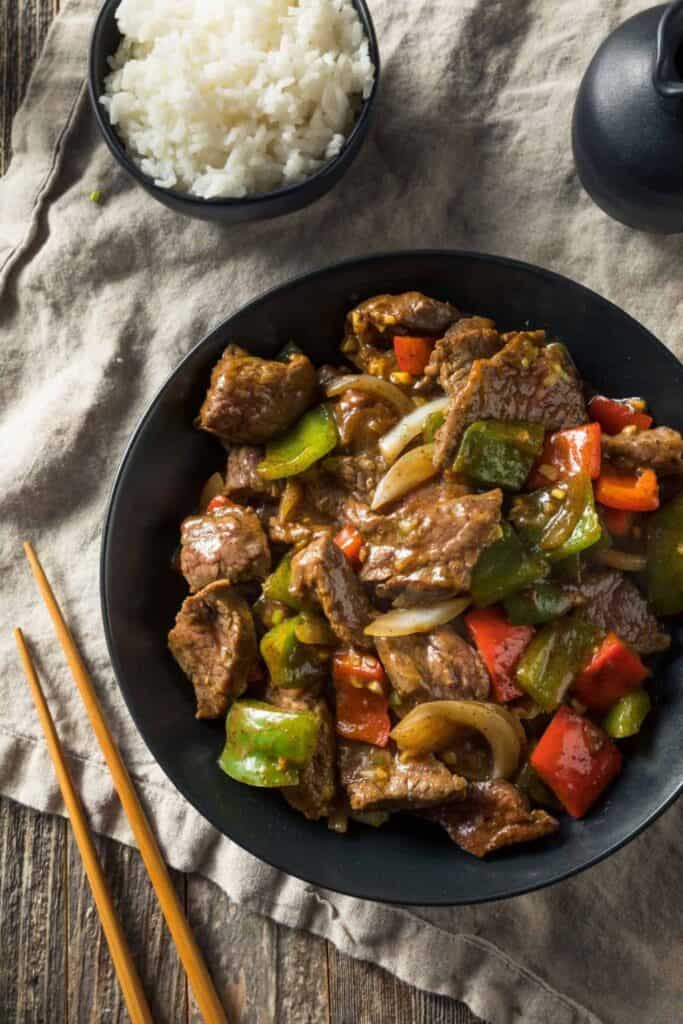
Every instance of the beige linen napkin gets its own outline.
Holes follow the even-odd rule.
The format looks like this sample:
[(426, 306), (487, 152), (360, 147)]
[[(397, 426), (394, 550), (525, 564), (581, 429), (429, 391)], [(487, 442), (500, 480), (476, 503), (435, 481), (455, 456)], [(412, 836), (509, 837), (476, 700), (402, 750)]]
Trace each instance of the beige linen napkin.
[[(373, 905), (312, 888), (257, 862), (214, 831), (181, 797), (152, 760), (122, 705), (106, 654), (99, 613), (98, 558), (103, 511), (113, 474), (134, 423), (167, 374), (206, 331), (261, 290), (329, 261), (396, 247), (463, 247), (519, 257), (568, 274), (620, 304), (682, 355), (681, 239), (638, 235), (605, 217), (581, 191), (573, 169), (569, 140), (571, 108), (582, 71), (601, 39), (623, 18), (648, 5), (634, 0), (372, 0), (384, 66), (375, 127), (355, 166), (333, 193), (308, 210), (281, 220), (229, 229), (181, 219), (152, 201), (119, 170), (98, 137), (82, 86), (95, 0), (71, 0), (55, 25), (14, 131), (14, 161), (0, 188), (0, 470), (3, 619), (0, 635), (0, 792), (44, 811), (64, 811), (9, 636), (9, 626), (21, 621), (41, 652), (50, 702), (92, 820), (99, 830), (127, 843), (132, 840), (20, 553), (20, 540), (32, 535), (90, 663), (104, 704), (171, 865), (208, 875), (249, 908), (326, 936), (348, 954), (374, 960), (412, 984), (464, 1000), (492, 1024), (674, 1024), (683, 1019), (680, 874), (682, 806), (675, 806), (645, 834), (607, 862), (549, 890), (498, 904), (463, 909), (411, 910)], [(102, 191), (101, 205), (88, 201), (92, 190)]]

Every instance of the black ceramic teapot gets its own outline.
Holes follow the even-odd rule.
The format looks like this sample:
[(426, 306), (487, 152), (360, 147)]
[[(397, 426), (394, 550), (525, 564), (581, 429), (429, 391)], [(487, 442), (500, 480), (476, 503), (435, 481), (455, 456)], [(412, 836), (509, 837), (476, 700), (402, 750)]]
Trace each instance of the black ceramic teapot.
[(646, 231), (664, 233), (683, 232), (683, 0), (652, 8), (629, 19), (610, 35), (596, 52), (581, 83), (573, 115), (572, 140), (577, 171), (584, 188), (606, 213), (629, 226)]

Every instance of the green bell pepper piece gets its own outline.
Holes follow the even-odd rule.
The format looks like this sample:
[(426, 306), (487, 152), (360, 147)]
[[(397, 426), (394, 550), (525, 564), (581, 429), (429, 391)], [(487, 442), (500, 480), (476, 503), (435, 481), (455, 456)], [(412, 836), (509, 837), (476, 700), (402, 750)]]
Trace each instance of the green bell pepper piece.
[(623, 696), (610, 710), (603, 722), (603, 726), (608, 735), (614, 739), (623, 739), (634, 735), (639, 732), (644, 720), (651, 708), (651, 700), (646, 690), (638, 689)]
[(537, 805), (561, 811), (562, 806), (553, 793), (544, 783), (530, 764), (526, 762), (515, 780), (515, 785), (529, 798), (531, 802)]
[(290, 340), (276, 356), (276, 361), (288, 363), (294, 355), (302, 355), (304, 354), (301, 348), (294, 342)]
[(598, 630), (578, 615), (561, 618), (543, 627), (528, 646), (517, 666), (516, 677), (519, 686), (546, 712), (552, 712), (558, 707), (572, 683), (589, 659), (599, 636)]
[(266, 444), (265, 458), (257, 467), (260, 475), (268, 480), (280, 479), (297, 475), (305, 471), (335, 448), (338, 440), (338, 435), (334, 417), (328, 406), (323, 404), (305, 413), (293, 427)]
[(301, 712), (279, 709), (260, 701), (244, 700), (233, 704), (226, 718), (226, 743), (218, 763), (226, 774), (237, 781), (255, 786), (271, 788), (298, 784), (301, 772), (310, 762), (316, 747), (320, 724), (316, 715), (308, 711)]
[(558, 618), (570, 610), (573, 606), (574, 602), (571, 596), (560, 586), (550, 581), (542, 581), (535, 584), (531, 589), (509, 595), (504, 601), (505, 614), (513, 626), (542, 624)]
[(443, 412), (432, 412), (427, 419), (423, 429), (424, 442), (428, 444), (433, 442), (436, 434), (444, 422), (445, 418)]
[(291, 561), (292, 557), (289, 552), (282, 559), (274, 571), (265, 580), (263, 586), (263, 596), (267, 599), (279, 602), (297, 611), (303, 609), (303, 601), (293, 593), (291, 582)]
[(513, 528), (504, 521), (501, 525), (502, 536), (482, 552), (472, 572), (470, 588), (474, 604), (478, 607), (484, 607), (502, 600), (510, 594), (529, 586), (547, 574), (549, 565), (544, 558), (527, 550)]
[(565, 499), (558, 499), (553, 492), (559, 491), (557, 486), (541, 489), (515, 499), (510, 517), (525, 542), (540, 551), (552, 562), (560, 561), (587, 549), (599, 541), (602, 535), (602, 526), (596, 510), (591, 482), (586, 474), (580, 474), (571, 481), (558, 486), (566, 489)]
[(648, 530), (646, 581), (648, 597), (654, 612), (659, 615), (671, 615), (683, 612), (683, 494), (680, 494), (652, 514)]
[(260, 651), (268, 669), (273, 686), (281, 688), (306, 688), (321, 682), (325, 677), (325, 667), (314, 648), (298, 640), (297, 631), (306, 628), (307, 622), (305, 615), (300, 614), (276, 625), (263, 636), (260, 643)]
[(487, 420), (474, 422), (467, 429), (462, 439), (453, 469), (467, 478), (471, 483), (484, 487), (500, 487), (509, 491), (519, 491), (527, 478), (536, 457), (542, 450), (545, 431), (542, 425), (528, 422)]

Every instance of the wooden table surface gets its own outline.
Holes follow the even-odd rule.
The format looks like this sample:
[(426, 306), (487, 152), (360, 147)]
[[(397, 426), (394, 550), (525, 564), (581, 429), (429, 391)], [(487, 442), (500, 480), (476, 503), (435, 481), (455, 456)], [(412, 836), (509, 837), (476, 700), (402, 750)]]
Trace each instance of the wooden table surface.
[[(117, 1024), (128, 1020), (69, 824), (60, 818), (38, 814), (6, 799), (0, 799), (0, 1023), (5, 1024), (101, 1024)], [(172, 875), (225, 1003), (231, 1024), (478, 1024), (463, 1004), (415, 991), (378, 968), (342, 955), (327, 941), (275, 925), (232, 904), (221, 890), (199, 876)], [(109, 840), (97, 839), (98, 850), (157, 1021), (177, 1024), (200, 1021), (138, 852)], [(12, 117), (21, 100), (59, 0), (0, 0), (0, 173), (4, 173), (11, 157), (10, 134)]]

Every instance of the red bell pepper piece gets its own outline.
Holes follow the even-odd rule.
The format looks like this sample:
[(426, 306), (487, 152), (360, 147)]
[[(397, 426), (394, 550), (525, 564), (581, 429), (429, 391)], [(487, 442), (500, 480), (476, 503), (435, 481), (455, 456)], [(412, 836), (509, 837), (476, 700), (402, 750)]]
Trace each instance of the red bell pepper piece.
[(533, 626), (512, 626), (500, 608), (493, 606), (471, 610), (465, 617), (465, 621), (491, 678), (492, 697), (499, 703), (505, 703), (523, 695), (515, 681), (515, 670), (518, 662), (536, 632)]
[(587, 719), (563, 704), (557, 711), (531, 755), (530, 764), (541, 778), (552, 790), (569, 813), (576, 818), (582, 817), (619, 773), (622, 765), (622, 755), (603, 730)]
[[(534, 468), (527, 484), (527, 489), (534, 490), (550, 484), (556, 480), (567, 480), (581, 473), (585, 473), (592, 479), (599, 478), (601, 467), (601, 428), (599, 423), (592, 423), (552, 433), (546, 439), (543, 450), (537, 459)], [(554, 472), (549, 475), (542, 472), (541, 467), (550, 467)]]
[(215, 495), (210, 501), (206, 508), (206, 512), (211, 512), (219, 508), (230, 506), (236, 504), (225, 495)]
[(619, 433), (625, 426), (634, 425), (641, 429), (646, 429), (650, 427), (653, 421), (651, 416), (639, 410), (628, 400), (616, 400), (607, 398), (603, 396), (596, 396), (590, 402), (588, 406), (589, 415), (593, 420), (598, 422), (606, 433), (613, 435)]
[(619, 537), (627, 536), (631, 530), (634, 524), (634, 513), (628, 510), (616, 509), (610, 508), (606, 506), (600, 506), (599, 513), (607, 529), (612, 536)]
[(391, 729), (387, 698), (370, 690), (366, 687), (356, 687), (345, 683), (336, 687), (336, 732), (344, 738), (368, 743), (381, 747), (387, 746)]
[(430, 358), (434, 342), (430, 339), (422, 337), (404, 336), (396, 335), (393, 340), (394, 350), (399, 368), (402, 372), (407, 372), (414, 376), (418, 376), (422, 374)]
[(341, 549), (354, 569), (360, 568), (361, 564), (360, 553), (363, 546), (363, 538), (357, 529), (351, 524), (346, 524), (334, 539), (335, 544)]
[(602, 504), (610, 508), (625, 511), (640, 512), (653, 511), (659, 507), (659, 489), (656, 473), (651, 469), (644, 470), (639, 476), (620, 473), (613, 469), (605, 467), (595, 484), (595, 497)]
[(591, 711), (606, 712), (625, 694), (638, 687), (648, 675), (648, 670), (638, 655), (633, 651), (614, 633), (609, 633), (594, 655), (591, 661), (583, 670), (574, 682), (572, 687), (575, 697)]
[(372, 655), (360, 652), (352, 648), (338, 649), (333, 658), (332, 672), (334, 684), (355, 681), (366, 683), (375, 681), (380, 682), (385, 690), (388, 683), (386, 674), (382, 665), (378, 658)]
[(336, 695), (336, 730), (339, 735), (347, 739), (362, 741), (381, 747), (387, 746), (391, 726), (386, 693), (387, 687), (387, 677), (381, 664), (377, 658), (351, 649), (337, 651), (333, 659), (333, 679)]

